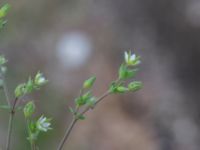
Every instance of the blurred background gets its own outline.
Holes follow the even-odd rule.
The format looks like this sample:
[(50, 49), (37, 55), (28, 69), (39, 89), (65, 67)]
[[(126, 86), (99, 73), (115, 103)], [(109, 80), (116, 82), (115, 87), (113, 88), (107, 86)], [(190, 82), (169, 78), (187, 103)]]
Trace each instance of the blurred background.
[[(110, 82), (116, 78), (118, 68), (123, 59), (123, 52), (129, 49), (141, 56), (142, 62), (137, 79), (144, 83), (144, 88), (138, 92), (118, 96), (114, 95), (109, 97), (99, 105), (93, 112), (89, 112), (85, 121), (78, 122), (73, 131), (69, 140), (65, 145), (64, 150), (138, 150), (200, 150), (200, 109), (199, 92), (200, 83), (200, 1), (196, 0), (75, 0), (1, 0), (0, 5), (10, 3), (12, 8), (7, 17), (8, 23), (0, 34), (0, 53), (5, 55), (8, 60), (8, 73), (6, 78), (11, 96), (17, 84), (26, 81), (29, 75), (34, 76), (39, 69), (48, 79), (50, 83), (40, 91), (26, 97), (23, 101), (34, 100), (37, 106), (36, 118), (42, 114), (53, 118), (53, 130), (46, 134), (42, 134), (38, 144), (41, 150), (55, 150), (71, 119), (68, 106), (73, 106), (73, 100), (77, 95), (83, 81), (92, 75), (96, 75), (97, 79), (93, 93), (98, 96), (106, 90)], [(12, 141), (12, 149), (19, 150), (25, 150), (30, 149), (26, 134), (23, 114), (19, 112), (16, 116)], [(4, 149), (8, 124), (8, 112), (0, 109), (0, 147)], [(5, 99), (1, 90), (0, 104), (5, 104)]]

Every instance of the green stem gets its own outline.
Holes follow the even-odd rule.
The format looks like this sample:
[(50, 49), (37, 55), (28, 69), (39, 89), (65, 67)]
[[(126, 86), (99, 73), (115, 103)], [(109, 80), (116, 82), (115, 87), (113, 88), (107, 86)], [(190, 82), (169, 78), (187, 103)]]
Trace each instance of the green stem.
[(62, 150), (62, 149), (70, 134), (74, 126), (78, 120), (74, 117), (68, 128), (65, 133), (65, 134), (58, 147), (57, 150)]
[(31, 150), (36, 150), (36, 146), (34, 141), (31, 141)]
[[(73, 128), (77, 122), (79, 120), (75, 117), (77, 116), (73, 116), (73, 120), (71, 122), (64, 135), (64, 136), (61, 141), (57, 149), (58, 150), (62, 150), (65, 143), (69, 137), (70, 134)], [(108, 91), (106, 92), (101, 96), (98, 98), (94, 106), (95, 106), (100, 102), (106, 97), (110, 94), (112, 94)], [(85, 108), (80, 114), (82, 115), (84, 114), (92, 108), (89, 106)], [(75, 114), (77, 113), (79, 109), (76, 109)]]
[(3, 76), (3, 88), (5, 95), (8, 106), (11, 106), (9, 97), (9, 93), (7, 87), (7, 85), (5, 81), (5, 78)]
[(18, 98), (15, 98), (14, 103), (10, 112), (9, 121), (8, 129), (7, 136), (6, 146), (6, 150), (9, 150), (10, 148), (11, 136), (13, 124), (13, 121), (15, 113), (15, 109)]

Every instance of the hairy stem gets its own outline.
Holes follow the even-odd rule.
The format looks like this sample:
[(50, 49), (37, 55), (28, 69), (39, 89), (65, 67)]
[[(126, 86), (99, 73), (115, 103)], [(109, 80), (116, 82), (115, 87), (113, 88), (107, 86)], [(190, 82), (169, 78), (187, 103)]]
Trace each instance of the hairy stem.
[[(73, 119), (70, 124), (64, 135), (64, 136), (61, 141), (57, 149), (58, 150), (62, 150), (62, 149), (70, 134), (73, 128), (77, 122), (79, 120), (75, 117), (77, 116), (74, 116)], [(110, 91), (105, 92), (102, 96), (101, 96), (98, 98), (94, 105), (95, 106), (100, 102), (106, 97), (111, 94)], [(85, 108), (80, 114), (82, 115), (84, 114), (92, 108), (89, 106)], [(78, 112), (78, 109), (76, 109), (75, 114)]]
[(15, 109), (18, 98), (15, 98), (11, 111), (10, 110), (9, 122), (7, 135), (6, 150), (9, 150), (10, 148), (11, 136), (13, 124), (13, 121), (15, 113)]

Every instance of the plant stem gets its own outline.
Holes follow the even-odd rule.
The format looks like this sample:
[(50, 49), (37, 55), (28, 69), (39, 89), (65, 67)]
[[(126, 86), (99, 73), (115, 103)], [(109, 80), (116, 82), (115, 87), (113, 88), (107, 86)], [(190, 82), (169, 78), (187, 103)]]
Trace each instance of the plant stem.
[(57, 150), (62, 150), (63, 147), (65, 142), (66, 142), (74, 126), (78, 120), (74, 117), (68, 128), (65, 133), (65, 134), (58, 147)]
[(36, 150), (36, 146), (34, 141), (31, 141), (31, 150)]
[[(64, 135), (64, 136), (59, 145), (57, 149), (58, 150), (62, 150), (62, 149), (70, 134), (73, 128), (77, 122), (79, 120), (75, 117), (77, 116), (73, 116), (73, 119), (70, 124)], [(108, 91), (103, 94), (103, 95), (98, 98), (94, 105), (95, 106), (100, 102), (106, 97), (111, 94), (110, 91)], [(84, 114), (92, 108), (89, 106), (85, 108), (80, 114), (82, 115)], [(76, 109), (75, 113), (79, 112), (78, 111), (78, 109)]]
[(15, 98), (11, 111), (10, 110), (9, 122), (7, 135), (6, 150), (9, 150), (10, 148), (11, 136), (13, 124), (13, 120), (15, 113), (15, 108), (18, 98)]
[(3, 81), (3, 88), (6, 99), (8, 106), (11, 106), (10, 102), (9, 93), (7, 87), (7, 85), (5, 81), (5, 77), (2, 77)]

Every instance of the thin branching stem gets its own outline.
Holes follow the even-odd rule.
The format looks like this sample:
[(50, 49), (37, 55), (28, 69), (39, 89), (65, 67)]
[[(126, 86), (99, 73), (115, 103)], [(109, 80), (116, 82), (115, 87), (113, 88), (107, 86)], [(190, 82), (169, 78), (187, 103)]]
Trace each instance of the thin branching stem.
[(11, 106), (10, 101), (9, 94), (7, 86), (5, 79), (5, 77), (1, 77), (3, 78), (3, 88), (5, 95), (8, 106)]
[(10, 148), (11, 136), (13, 124), (13, 121), (15, 113), (16, 104), (18, 100), (18, 98), (15, 98), (11, 111), (10, 110), (9, 122), (7, 135), (6, 150), (9, 150)]
[[(61, 141), (57, 149), (58, 150), (62, 150), (62, 149), (70, 134), (73, 128), (79, 119), (74, 115), (72, 120), (64, 135), (64, 136)], [(112, 93), (109, 91), (108, 91), (106, 92), (101, 96), (98, 98), (94, 105), (95, 106), (100, 102), (106, 97)], [(85, 108), (80, 114), (82, 115), (84, 114), (92, 108), (89, 106)], [(74, 114), (78, 113), (78, 109), (77, 108)]]

